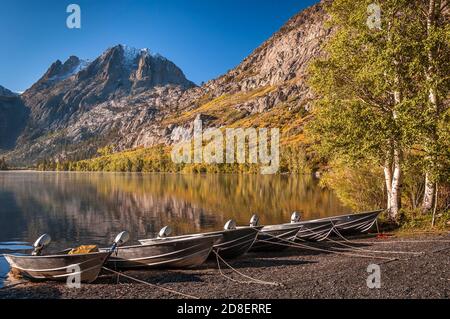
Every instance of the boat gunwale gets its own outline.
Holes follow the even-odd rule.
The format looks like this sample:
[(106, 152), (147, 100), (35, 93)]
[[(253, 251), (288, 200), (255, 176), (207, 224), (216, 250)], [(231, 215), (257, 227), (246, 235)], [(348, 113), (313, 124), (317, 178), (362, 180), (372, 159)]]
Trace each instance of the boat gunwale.
[(292, 230), (296, 228), (300, 228), (301, 226), (301, 222), (297, 222), (293, 223), (285, 223), (281, 224), (265, 225), (263, 227), (260, 231), (264, 233), (264, 232), (277, 231), (288, 230), (286, 231)]
[[(223, 230), (209, 232), (203, 233), (185, 234), (185, 235), (170, 236), (166, 238), (156, 238), (138, 239), (139, 242), (146, 241), (155, 240), (156, 242), (163, 241), (167, 242), (171, 240), (190, 239), (195, 238), (216, 237), (220, 238), (219, 237), (224, 235), (224, 233), (229, 233), (235, 231), (242, 230), (253, 229), (257, 232), (258, 232), (265, 226), (240, 226), (235, 229)], [(145, 244), (140, 244), (143, 245)]]
[[(327, 217), (300, 221), (296, 223), (304, 223), (302, 224), (317, 222), (334, 222), (338, 219), (349, 217), (352, 217), (360, 215), (367, 215), (377, 213), (377, 215), (378, 215), (384, 211), (386, 210), (384, 209), (380, 209), (378, 210), (368, 211), (352, 213), (350, 214), (339, 215)], [(367, 216), (361, 216), (361, 218), (365, 217)]]
[[(215, 237), (219, 237), (222, 235), (198, 236), (191, 236), (185, 235), (184, 238), (178, 238), (170, 237), (166, 239), (163, 238), (159, 239), (155, 238), (143, 239), (140, 240), (155, 240), (155, 242), (150, 243), (146, 244), (142, 244), (142, 243), (134, 245), (126, 246), (121, 246), (120, 245), (119, 250), (135, 248), (140, 248), (148, 246), (153, 246), (181, 242), (193, 240), (198, 239), (212, 239)], [(107, 249), (105, 248), (99, 248), (102, 249)]]
[(60, 251), (58, 254), (50, 255), (41, 255), (37, 256), (29, 255), (23, 255), (7, 254), (3, 254), (4, 257), (9, 257), (25, 259), (25, 258), (42, 259), (67, 257), (72, 258), (86, 256), (92, 256), (111, 253), (111, 251), (97, 251), (99, 252), (94, 252), (79, 254), (67, 254), (69, 253), (63, 254), (62, 255)]
[[(120, 259), (132, 261), (135, 261), (147, 259), (153, 259), (162, 258), (174, 255), (185, 252), (185, 251), (199, 248), (200, 246), (204, 244), (205, 243), (199, 243), (182, 249), (176, 250), (170, 252), (157, 255), (153, 255), (144, 257), (129, 258), (112, 255), (110, 256), (108, 260), (114, 261)], [(145, 247), (145, 245), (138, 245), (138, 247)], [(210, 250), (211, 249), (213, 248), (212, 244), (207, 246), (211, 246)]]

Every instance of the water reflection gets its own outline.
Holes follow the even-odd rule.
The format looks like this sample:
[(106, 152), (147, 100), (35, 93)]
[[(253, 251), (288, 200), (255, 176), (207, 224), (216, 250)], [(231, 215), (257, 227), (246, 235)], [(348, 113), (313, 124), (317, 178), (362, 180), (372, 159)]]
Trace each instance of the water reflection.
[(8, 278), (9, 266), (6, 260), (3, 256), (3, 254), (17, 254), (30, 253), (33, 247), (27, 244), (29, 243), (19, 242), (0, 242), (0, 287), (2, 287), (4, 283), (11, 284), (15, 282), (20, 281), (13, 278)]
[(75, 173), (5, 172), (0, 174), (0, 241), (22, 241), (31, 242), (44, 232), (50, 233), (57, 248), (89, 242), (104, 244), (109, 244), (116, 233), (124, 229), (130, 230), (133, 239), (153, 234), (166, 224), (172, 225), (176, 234), (220, 229), (227, 219), (235, 218), (239, 224), (247, 224), (252, 213), (257, 212), (263, 224), (268, 224), (288, 221), (292, 210), (302, 211), (305, 219), (322, 217), (348, 212), (331, 192), (320, 188), (315, 180), (308, 176), (208, 175), (146, 174), (116, 173)]

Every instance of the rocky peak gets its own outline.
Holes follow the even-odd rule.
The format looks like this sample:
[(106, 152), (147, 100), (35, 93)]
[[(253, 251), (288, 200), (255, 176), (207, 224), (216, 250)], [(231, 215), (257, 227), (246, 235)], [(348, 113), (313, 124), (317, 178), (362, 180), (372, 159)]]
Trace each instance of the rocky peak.
[(235, 68), (217, 79), (207, 82), (206, 87), (222, 94), (223, 92), (248, 91), (259, 87), (271, 85), (282, 85), (288, 81), (299, 82), (303, 81), (306, 69), (310, 60), (319, 54), (323, 40), (328, 36), (329, 32), (324, 25), (326, 19), (326, 15), (323, 9), (323, 1), (300, 12), (289, 20), (283, 27), (259, 47)]
[(37, 89), (50, 86), (65, 80), (70, 77), (78, 73), (89, 65), (89, 61), (85, 60), (82, 60), (75, 56), (71, 56), (63, 63), (59, 60), (57, 60), (53, 63), (42, 77), (34, 84), (32, 88)]
[(0, 97), (16, 97), (19, 95), (11, 91), (0, 85)]
[(172, 62), (158, 54), (154, 54), (148, 49), (138, 49), (121, 44), (110, 48), (77, 74), (77, 80), (91, 80), (96, 79), (96, 81), (102, 82), (104, 87), (112, 87), (116, 86), (115, 89), (126, 90), (129, 94), (133, 89), (144, 88), (149, 88), (158, 86), (173, 85), (180, 86), (185, 89), (190, 88), (196, 85), (188, 80), (180, 69)]

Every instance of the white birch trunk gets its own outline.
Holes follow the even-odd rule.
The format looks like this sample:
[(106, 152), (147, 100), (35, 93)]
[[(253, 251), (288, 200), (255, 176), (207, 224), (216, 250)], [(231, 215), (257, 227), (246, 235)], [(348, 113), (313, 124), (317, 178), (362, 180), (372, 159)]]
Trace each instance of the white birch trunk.
[[(435, 53), (431, 48), (428, 53), (428, 67), (426, 73), (426, 77), (429, 87), (428, 98), (429, 104), (437, 115), (439, 112), (439, 104), (437, 92), (436, 88), (433, 82), (433, 76), (435, 73), (434, 62), (435, 64)], [(431, 178), (429, 172), (426, 172), (425, 179), (425, 183), (424, 194), (422, 204), (422, 213), (430, 213), (433, 205), (434, 194), (435, 192), (435, 183)], [(427, 23), (427, 37), (431, 36), (431, 29), (435, 26), (436, 22), (437, 15), (440, 9), (440, 0), (429, 0), (428, 4)], [(436, 143), (437, 137), (434, 131), (431, 137), (431, 143)], [(428, 156), (428, 161), (432, 161), (434, 160)]]
[(430, 173), (426, 173), (425, 178), (425, 184), (424, 195), (422, 203), (422, 212), (424, 213), (430, 213), (433, 206), (433, 204), (435, 189), (435, 183), (430, 179), (429, 174)]
[(391, 166), (389, 162), (390, 161), (386, 161), (384, 168), (385, 183), (386, 187), (387, 197), (387, 210), (390, 211), (391, 206), (391, 202), (392, 184), (392, 175)]
[(391, 193), (390, 214), (390, 218), (395, 219), (397, 218), (399, 211), (401, 207), (401, 181), (402, 177), (401, 158), (401, 151), (396, 148), (394, 150), (393, 168), (391, 188)]

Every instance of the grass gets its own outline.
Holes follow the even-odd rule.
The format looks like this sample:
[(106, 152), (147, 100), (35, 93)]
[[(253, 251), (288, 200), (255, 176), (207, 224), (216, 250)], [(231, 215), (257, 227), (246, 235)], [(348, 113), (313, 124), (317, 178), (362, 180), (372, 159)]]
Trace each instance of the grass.
[(420, 210), (402, 210), (397, 222), (388, 221), (385, 217), (380, 217), (379, 222), (380, 229), (385, 232), (391, 232), (397, 236), (402, 237), (402, 236), (407, 237), (422, 234), (447, 234), (450, 230), (450, 211), (438, 212), (435, 217), (435, 222), (433, 227), (432, 224), (432, 214), (422, 214)]

